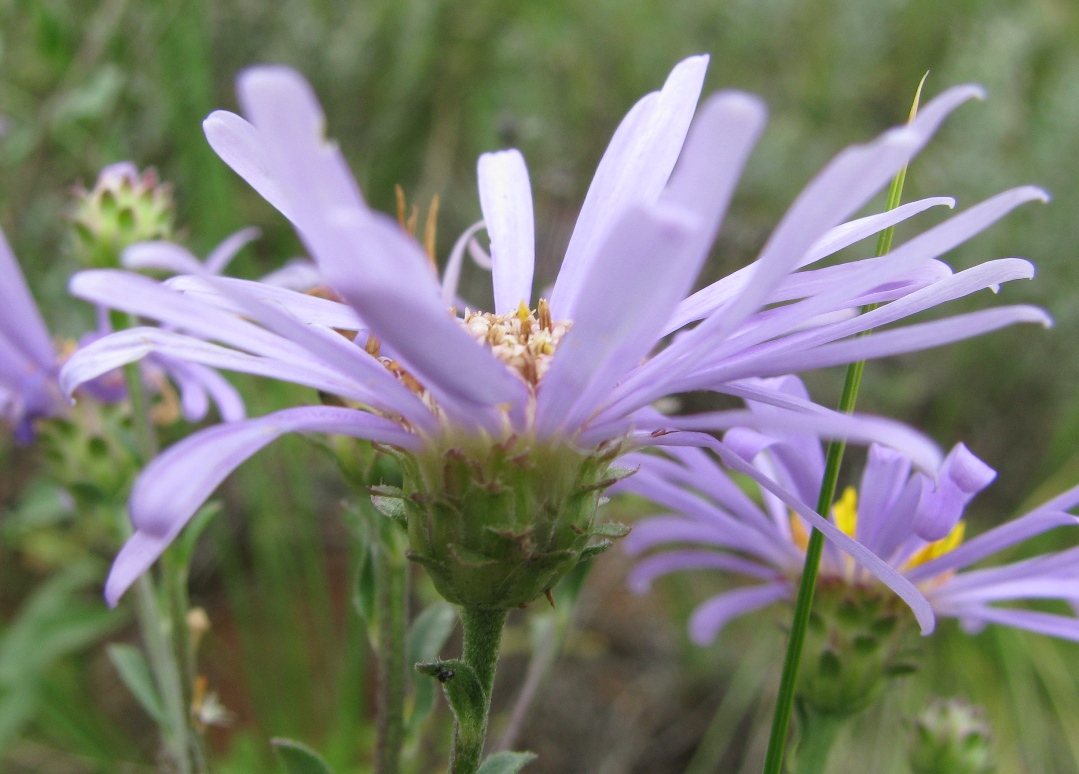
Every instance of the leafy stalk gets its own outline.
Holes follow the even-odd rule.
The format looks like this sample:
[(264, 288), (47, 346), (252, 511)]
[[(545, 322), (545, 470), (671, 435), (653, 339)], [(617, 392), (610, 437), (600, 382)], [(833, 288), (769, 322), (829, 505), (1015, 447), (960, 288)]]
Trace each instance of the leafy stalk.
[[(784, 663), (763, 772), (767, 774), (780, 774), (788, 729), (795, 696), (799, 670), (824, 543), (824, 534), (813, 528), (809, 539), (803, 571), (796, 599), (790, 637)], [(831, 441), (827, 447), (826, 464), (816, 511), (826, 517), (833, 501), (846, 444), (845, 441)], [(865, 366), (865, 361), (857, 361), (848, 366), (838, 409), (841, 413), (853, 414)], [(888, 195), (887, 210), (895, 209), (900, 203), (907, 168), (905, 164), (892, 181)], [(879, 235), (875, 256), (880, 257), (889, 252), (895, 228), (887, 228)], [(913, 119), (916, 114), (926, 73), (918, 87), (908, 121)], [(862, 335), (867, 335), (872, 331), (865, 331)]]

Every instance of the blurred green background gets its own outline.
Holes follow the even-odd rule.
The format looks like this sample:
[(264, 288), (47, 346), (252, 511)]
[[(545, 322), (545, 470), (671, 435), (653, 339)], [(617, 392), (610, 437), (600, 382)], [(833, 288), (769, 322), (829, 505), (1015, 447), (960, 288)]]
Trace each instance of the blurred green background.
[[(478, 214), (474, 162), (480, 152), (514, 144), (529, 161), (537, 208), (540, 284), (552, 280), (593, 169), (621, 115), (687, 54), (713, 55), (705, 91), (734, 87), (760, 94), (772, 111), (768, 129), (753, 156), (702, 282), (748, 263), (795, 194), (834, 152), (903, 120), (919, 78), (929, 69), (928, 95), (967, 80), (987, 86), (989, 102), (964, 106), (911, 166), (905, 196), (954, 195), (962, 208), (1013, 185), (1036, 182), (1054, 195), (1051, 205), (1026, 207), (945, 258), (956, 268), (1015, 254), (1035, 261), (1039, 277), (1004, 288), (1001, 301), (1041, 303), (1057, 318), (1055, 330), (1015, 329), (942, 350), (869, 365), (860, 407), (912, 421), (948, 446), (962, 439), (1002, 474), (969, 511), (976, 532), (1079, 480), (1079, 260), (1079, 5), (1072, 0), (668, 0), (516, 1), (508, 0), (220, 0), (0, 0), (0, 220), (55, 333), (72, 337), (88, 327), (89, 311), (67, 297), (69, 189), (92, 183), (101, 165), (126, 158), (154, 168), (175, 185), (186, 242), (200, 255), (242, 225), (259, 225), (264, 236), (240, 257), (233, 272), (249, 277), (276, 267), (301, 250), (287, 223), (218, 160), (203, 140), (199, 122), (214, 108), (236, 108), (231, 81), (244, 66), (262, 62), (291, 63), (311, 80), (365, 193), (374, 205), (390, 211), (396, 182), (422, 207), (440, 194), (439, 255)], [(345, 762), (369, 742), (370, 678), (363, 637), (346, 604), (350, 555), (338, 503), (344, 492), (330, 463), (307, 443), (282, 441), (248, 465), (226, 487), (227, 515), (215, 520), (194, 569), (193, 599), (209, 609), (215, 628), (204, 646), (208, 672), (237, 718), (229, 728), (210, 732), (223, 772), (269, 771), (266, 737), (291, 734)], [(653, 599), (633, 600), (620, 588), (627, 561), (615, 552), (601, 560), (577, 618), (582, 629), (532, 715), (522, 742), (543, 756), (530, 772), (681, 772), (698, 750), (694, 771), (751, 771), (758, 766), (777, 665), (762, 658), (781, 641), (774, 612), (727, 633), (712, 649), (692, 649), (682, 635), (686, 614), (717, 582), (705, 577), (672, 579)], [(925, 646), (935, 692), (964, 693), (988, 705), (1002, 772), (1079, 772), (1079, 648), (994, 630), (971, 639), (947, 626)], [(0, 644), (0, 740), (8, 733), (3, 772), (152, 771), (153, 729), (119, 687), (90, 630), (79, 637), (64, 629), (45, 670), (35, 720), (4, 730), (20, 653)], [(842, 740), (840, 757), (859, 770), (902, 771), (903, 717), (923, 701), (928, 681), (913, 677)], [(0, 544), (0, 620), (9, 621), (48, 580), (58, 598), (93, 607), (96, 590), (33, 567), (11, 541)], [(22, 501), (37, 464), (31, 452), (3, 447), (0, 495), (8, 508)], [(299, 389), (238, 379), (254, 415), (312, 396)], [(811, 374), (815, 398), (834, 404), (842, 373)], [(524, 659), (509, 655), (499, 684), (510, 695)], [(997, 302), (986, 294), (951, 306), (980, 307)], [(697, 743), (710, 725), (721, 731), (702, 752)], [(36, 643), (52, 632), (46, 606)], [(465, 294), (483, 298), (475, 275)]]

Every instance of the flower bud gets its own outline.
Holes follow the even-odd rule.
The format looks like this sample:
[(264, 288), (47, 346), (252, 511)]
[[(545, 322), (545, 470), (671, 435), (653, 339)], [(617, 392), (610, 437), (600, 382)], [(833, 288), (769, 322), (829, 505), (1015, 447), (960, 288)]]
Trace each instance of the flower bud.
[(859, 713), (877, 700), (891, 679), (917, 670), (912, 646), (916, 639), (917, 628), (912, 613), (897, 597), (877, 588), (849, 585), (838, 579), (822, 580), (816, 595), (807, 633), (800, 674), (798, 697), (808, 711), (843, 718)]
[[(440, 594), (451, 602), (468, 607), (506, 609), (528, 604), (553, 586), (583, 558), (604, 550), (611, 542), (602, 538), (622, 536), (627, 530), (617, 525), (594, 525), (600, 496), (618, 477), (609, 469), (618, 449), (600, 456), (575, 454), (571, 449), (536, 445), (513, 438), (504, 443), (492, 445), (470, 437), (458, 445), (430, 448), (417, 455), (402, 455), (403, 490), (379, 489), (376, 506), (406, 523), (411, 559), (425, 566)], [(592, 537), (599, 537), (601, 542), (590, 545)]]
[(169, 239), (173, 236), (174, 206), (171, 185), (159, 182), (156, 171), (148, 169), (139, 174), (136, 167), (127, 161), (102, 168), (93, 190), (76, 189), (73, 217), (75, 252), (81, 264), (91, 268), (119, 267), (121, 251), (137, 242)]
[(960, 698), (946, 701), (936, 700), (918, 716), (915, 724), (910, 755), (910, 763), (914, 774), (987, 774), (993, 770), (988, 727), (982, 709), (969, 704)]

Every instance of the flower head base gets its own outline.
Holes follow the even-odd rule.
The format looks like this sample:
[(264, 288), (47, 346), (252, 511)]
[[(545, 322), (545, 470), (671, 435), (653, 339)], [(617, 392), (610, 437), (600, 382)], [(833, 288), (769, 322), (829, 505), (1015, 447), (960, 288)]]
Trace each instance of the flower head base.
[(883, 692), (891, 679), (908, 673), (916, 669), (912, 647), (917, 632), (914, 617), (901, 601), (881, 587), (850, 586), (834, 579), (826, 579), (817, 587), (799, 674), (798, 697), (812, 712), (838, 717), (849, 717), (872, 705)]
[(140, 174), (135, 166), (127, 161), (102, 168), (95, 186), (89, 191), (78, 188), (73, 216), (77, 258), (85, 266), (95, 268), (120, 266), (120, 255), (125, 248), (138, 242), (170, 239), (173, 233), (174, 206), (171, 185), (160, 182), (154, 169), (147, 169)]
[[(614, 446), (599, 454), (575, 454), (563, 447), (553, 447), (516, 438), (489, 446), (466, 436), (459, 444), (428, 448), (419, 453), (399, 455), (404, 475), (404, 490), (390, 493), (397, 501), (380, 500), (380, 507), (404, 520), (411, 547), (410, 558), (426, 567), (440, 593), (448, 600), (462, 606), (506, 609), (528, 604), (554, 585), (583, 558), (602, 551), (611, 544), (602, 537), (619, 537), (625, 530), (611, 525), (595, 526), (596, 509), (602, 492), (618, 478), (609, 467), (620, 451)], [(594, 536), (602, 538), (599, 543), (589, 544)]]

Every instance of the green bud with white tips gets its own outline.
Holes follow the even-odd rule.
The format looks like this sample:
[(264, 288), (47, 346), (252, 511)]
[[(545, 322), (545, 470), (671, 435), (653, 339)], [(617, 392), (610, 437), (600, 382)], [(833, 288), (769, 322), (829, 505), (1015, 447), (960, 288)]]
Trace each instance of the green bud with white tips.
[(75, 254), (82, 265), (89, 268), (118, 268), (122, 251), (129, 246), (143, 241), (172, 239), (175, 210), (171, 185), (160, 182), (154, 169), (146, 169), (140, 174), (133, 164), (123, 162), (104, 167), (92, 190), (76, 189), (75, 206), (72, 216)]
[(910, 764), (914, 774), (988, 774), (993, 771), (989, 729), (981, 708), (969, 704), (960, 698), (944, 701), (936, 700), (920, 714), (915, 722), (910, 753)]

